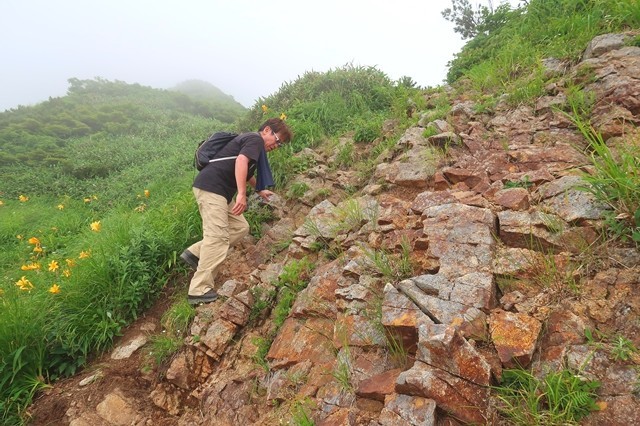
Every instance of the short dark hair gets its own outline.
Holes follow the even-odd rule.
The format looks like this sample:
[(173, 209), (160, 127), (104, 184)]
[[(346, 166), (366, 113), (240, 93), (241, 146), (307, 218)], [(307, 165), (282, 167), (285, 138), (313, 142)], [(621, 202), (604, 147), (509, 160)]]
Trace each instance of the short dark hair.
[(279, 118), (271, 118), (266, 121), (260, 126), (259, 131), (265, 130), (263, 129), (268, 126), (273, 131), (279, 134), (280, 139), (285, 143), (289, 142), (292, 138), (292, 134), (291, 131), (284, 121)]

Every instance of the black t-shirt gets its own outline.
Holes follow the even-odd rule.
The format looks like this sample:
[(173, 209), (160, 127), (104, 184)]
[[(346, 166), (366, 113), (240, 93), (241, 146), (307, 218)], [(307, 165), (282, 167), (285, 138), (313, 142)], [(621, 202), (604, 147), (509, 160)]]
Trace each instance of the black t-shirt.
[[(237, 191), (235, 175), (235, 165), (236, 159), (229, 159), (210, 163), (201, 170), (194, 180), (193, 187), (217, 194), (225, 197), (230, 204)], [(247, 180), (252, 177), (261, 151), (264, 147), (264, 141), (258, 133), (243, 133), (238, 136), (228, 143), (216, 154), (215, 158), (220, 158), (232, 156), (244, 155), (250, 159)]]

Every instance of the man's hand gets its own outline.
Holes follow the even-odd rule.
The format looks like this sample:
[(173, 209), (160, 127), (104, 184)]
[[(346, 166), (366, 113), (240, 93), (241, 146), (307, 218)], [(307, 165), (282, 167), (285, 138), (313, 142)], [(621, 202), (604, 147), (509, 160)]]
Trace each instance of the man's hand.
[(256, 193), (260, 196), (261, 196), (264, 201), (268, 202), (270, 197), (275, 194), (271, 191), (266, 189), (258, 192)]
[(236, 201), (232, 209), (232, 214), (236, 215), (240, 215), (241, 214), (246, 210), (247, 206), (247, 201), (246, 194), (238, 194), (236, 197)]

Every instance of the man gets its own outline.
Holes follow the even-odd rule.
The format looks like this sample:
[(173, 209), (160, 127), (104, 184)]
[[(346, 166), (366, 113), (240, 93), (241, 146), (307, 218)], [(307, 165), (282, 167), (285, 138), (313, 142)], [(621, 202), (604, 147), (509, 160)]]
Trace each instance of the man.
[[(214, 157), (222, 160), (209, 163), (199, 173), (194, 181), (193, 190), (202, 220), (203, 236), (202, 240), (190, 246), (180, 255), (181, 259), (196, 270), (190, 283), (187, 301), (191, 304), (208, 303), (217, 299), (214, 282), (220, 264), (225, 260), (229, 247), (236, 243), (249, 233), (249, 225), (243, 215), (247, 207), (247, 183), (252, 186), (263, 199), (267, 200), (274, 193), (266, 188), (263, 176), (268, 168), (265, 152), (269, 152), (290, 141), (291, 131), (281, 119), (273, 118), (262, 124), (257, 133), (242, 133), (222, 148)], [(258, 180), (253, 174), (258, 168)]]

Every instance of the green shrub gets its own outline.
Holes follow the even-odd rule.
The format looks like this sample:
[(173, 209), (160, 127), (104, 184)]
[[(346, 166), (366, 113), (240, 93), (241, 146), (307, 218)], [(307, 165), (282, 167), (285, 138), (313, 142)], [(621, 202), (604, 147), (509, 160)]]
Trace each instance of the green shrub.
[(353, 140), (357, 143), (368, 143), (373, 141), (378, 138), (382, 135), (381, 128), (381, 124), (376, 121), (369, 121), (356, 124), (355, 129)]

